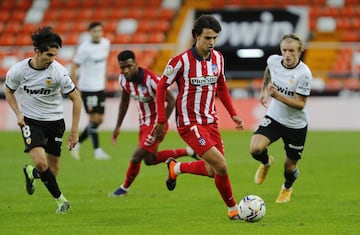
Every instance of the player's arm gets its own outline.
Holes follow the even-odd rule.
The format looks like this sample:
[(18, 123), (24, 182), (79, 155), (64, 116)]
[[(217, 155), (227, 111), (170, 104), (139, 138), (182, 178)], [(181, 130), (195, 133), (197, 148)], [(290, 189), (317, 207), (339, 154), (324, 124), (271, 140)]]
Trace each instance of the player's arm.
[(121, 100), (119, 104), (119, 108), (117, 120), (116, 125), (112, 133), (112, 140), (113, 144), (115, 144), (117, 140), (118, 136), (120, 132), (120, 128), (121, 126), (128, 109), (130, 100), (130, 95), (124, 89), (121, 96)]
[(238, 116), (233, 105), (230, 93), (227, 86), (224, 78), (219, 78), (218, 83), (218, 87), (217, 92), (218, 96), (230, 115), (236, 126), (235, 128), (239, 130), (243, 130), (243, 128), (244, 128), (242, 119)]
[(167, 90), (166, 97), (166, 103), (167, 101), (166, 110), (166, 119), (168, 120), (175, 106), (175, 99), (171, 91), (169, 90)]
[(301, 110), (305, 107), (307, 96), (304, 96), (296, 93), (294, 98), (285, 96), (278, 92), (276, 87), (271, 83), (269, 83), (268, 86), (268, 92), (270, 96), (287, 105), (296, 109)]
[(166, 83), (166, 79), (163, 77), (159, 82), (157, 86), (156, 93), (156, 97), (157, 117), (157, 123), (156, 123), (152, 132), (152, 136), (156, 137), (157, 138), (161, 138), (163, 135), (166, 126), (167, 120), (167, 116), (165, 106), (165, 102), (167, 94), (167, 90), (168, 84)]
[(78, 70), (80, 66), (79, 64), (73, 63), (72, 63), (70, 71), (70, 76), (72, 80), (75, 85), (76, 86), (77, 86), (78, 78)]
[(9, 105), (14, 112), (17, 118), (17, 122), (18, 126), (23, 127), (25, 124), (23, 115), (20, 110), (15, 96), (15, 91), (6, 86), (5, 91), (5, 95), (6, 99), (9, 104)]
[(261, 103), (264, 107), (267, 107), (267, 103), (269, 96), (268, 92), (267, 91), (268, 84), (271, 83), (271, 76), (270, 71), (268, 67), (268, 65), (265, 69), (263, 77), (263, 82), (261, 88), (259, 99)]
[(82, 105), (82, 100), (80, 95), (77, 89), (74, 89), (71, 93), (67, 94), (67, 95), (72, 102), (73, 103), (72, 114), (72, 123), (69, 136), (68, 139), (68, 149), (70, 150), (75, 146), (78, 141), (78, 128), (80, 117)]

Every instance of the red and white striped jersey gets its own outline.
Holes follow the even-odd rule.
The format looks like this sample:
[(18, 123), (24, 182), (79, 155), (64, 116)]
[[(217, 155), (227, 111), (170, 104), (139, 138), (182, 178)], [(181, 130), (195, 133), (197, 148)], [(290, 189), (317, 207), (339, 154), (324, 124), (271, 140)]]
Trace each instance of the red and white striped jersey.
[[(183, 126), (197, 124), (208, 124), (217, 122), (218, 118), (216, 113), (215, 102), (215, 95), (218, 94), (223, 102), (228, 111), (232, 116), (236, 114), (231, 102), (230, 95), (225, 83), (224, 68), (224, 62), (222, 54), (218, 51), (212, 50), (211, 55), (206, 59), (202, 59), (197, 53), (194, 47), (170, 59), (167, 65), (159, 85), (161, 84), (162, 93), (165, 92), (166, 87), (176, 81), (179, 91), (176, 101), (176, 118), (177, 126)], [(158, 114), (158, 119), (160, 123), (165, 121), (165, 113), (163, 108), (164, 104), (163, 102), (165, 97), (160, 97), (158, 103), (159, 107)]]
[(143, 68), (139, 68), (139, 76), (137, 81), (133, 82), (127, 81), (124, 75), (122, 74), (119, 75), (119, 80), (120, 86), (123, 92), (128, 92), (131, 97), (135, 99), (139, 115), (139, 124), (148, 126), (153, 125), (156, 121), (157, 116), (156, 109), (156, 91), (157, 85), (160, 79), (160, 77), (151, 71), (147, 69)]

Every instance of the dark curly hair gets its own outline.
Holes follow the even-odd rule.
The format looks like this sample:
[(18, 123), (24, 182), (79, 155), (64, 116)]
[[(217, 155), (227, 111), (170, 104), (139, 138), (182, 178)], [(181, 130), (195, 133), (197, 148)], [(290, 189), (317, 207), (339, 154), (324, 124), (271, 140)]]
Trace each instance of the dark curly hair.
[(31, 35), (31, 37), (33, 44), (34, 48), (39, 50), (41, 52), (47, 51), (50, 48), (61, 48), (62, 46), (62, 42), (61, 38), (57, 33), (53, 32), (51, 27), (47, 26), (45, 27), (40, 28)]

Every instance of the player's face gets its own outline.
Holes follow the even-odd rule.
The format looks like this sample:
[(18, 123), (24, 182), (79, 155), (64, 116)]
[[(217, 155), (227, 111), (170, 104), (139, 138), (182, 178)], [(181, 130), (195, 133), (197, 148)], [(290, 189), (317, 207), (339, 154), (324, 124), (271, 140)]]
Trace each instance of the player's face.
[(58, 48), (51, 48), (46, 51), (42, 52), (41, 52), (38, 50), (36, 50), (36, 53), (34, 59), (34, 64), (31, 64), (37, 69), (45, 69), (49, 67), (54, 60), (55, 60), (58, 53)]
[(102, 39), (103, 33), (103, 27), (100, 25), (95, 27), (90, 30), (90, 34), (92, 41), (96, 43), (100, 42), (101, 37)]
[(301, 53), (300, 48), (299, 50), (299, 45), (295, 40), (290, 39), (282, 41), (280, 47), (283, 58), (283, 64), (285, 67), (292, 68), (296, 66), (298, 64)]
[(126, 80), (131, 81), (135, 81), (138, 73), (138, 67), (136, 63), (133, 59), (132, 60), (131, 58), (124, 61), (119, 61), (119, 66), (122, 73), (125, 76)]
[(207, 28), (204, 28), (201, 35), (196, 36), (196, 49), (200, 56), (204, 57), (202, 58), (207, 58), (212, 49), (214, 49), (216, 42), (216, 38), (217, 40), (218, 33), (217, 33), (211, 29)]

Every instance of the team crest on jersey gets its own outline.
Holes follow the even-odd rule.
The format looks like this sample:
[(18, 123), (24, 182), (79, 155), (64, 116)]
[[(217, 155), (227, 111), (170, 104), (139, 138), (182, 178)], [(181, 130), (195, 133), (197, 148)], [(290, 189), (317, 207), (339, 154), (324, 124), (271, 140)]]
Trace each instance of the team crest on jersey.
[(26, 138), (26, 140), (25, 140), (28, 145), (30, 145), (32, 141), (31, 138)]
[(45, 82), (47, 86), (51, 86), (52, 82), (53, 82), (51, 77), (47, 77), (45, 81)]
[(167, 75), (168, 76), (172, 74), (174, 70), (172, 66), (171, 65), (167, 65), (165, 69), (165, 75)]
[(217, 64), (212, 64), (212, 70), (214, 75), (216, 75), (220, 72), (219, 71)]
[(199, 136), (198, 141), (201, 146), (205, 146), (206, 144), (206, 140), (202, 137), (200, 137)]
[(141, 90), (143, 93), (147, 93), (147, 87), (145, 86), (141, 86)]
[(290, 84), (293, 84), (295, 79), (296, 78), (292, 76), (291, 78), (290, 76)]

